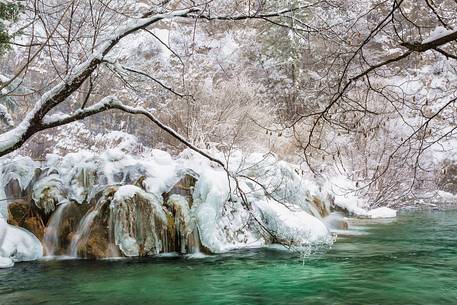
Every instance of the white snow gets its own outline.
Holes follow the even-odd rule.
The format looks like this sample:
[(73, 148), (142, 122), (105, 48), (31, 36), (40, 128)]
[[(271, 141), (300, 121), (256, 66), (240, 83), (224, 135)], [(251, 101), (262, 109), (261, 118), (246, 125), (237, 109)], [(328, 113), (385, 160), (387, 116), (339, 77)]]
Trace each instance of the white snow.
[(129, 199), (133, 197), (137, 193), (145, 193), (141, 189), (133, 185), (124, 185), (119, 188), (115, 194), (114, 197), (112, 204), (114, 206), (117, 201), (124, 201), (125, 199)]
[(374, 219), (377, 218), (392, 218), (396, 217), (397, 213), (397, 211), (393, 209), (386, 207), (381, 207), (379, 208), (373, 209), (368, 211), (367, 214), (369, 217)]
[(457, 30), (447, 29), (441, 26), (438, 26), (432, 31), (427, 39), (423, 40), (422, 44), (423, 43), (429, 43), (439, 39), (448, 35), (450, 35), (457, 32)]
[(0, 215), (0, 268), (11, 267), (15, 262), (35, 260), (43, 256), (43, 252), (40, 241), (32, 234), (24, 229), (9, 225)]
[[(228, 179), (227, 174), (223, 168), (200, 155), (188, 149), (174, 158), (164, 151), (150, 150), (139, 156), (128, 155), (119, 148), (107, 150), (99, 154), (87, 151), (67, 154), (64, 158), (50, 153), (42, 164), (27, 163), (21, 167), (17, 165), (1, 177), (4, 185), (8, 182), (7, 177), (13, 177), (17, 168), (25, 168), (21, 171), (33, 173), (35, 168), (40, 167), (43, 173), (33, 187), (33, 196), (38, 203), (45, 188), (61, 203), (71, 200), (81, 203), (89, 202), (96, 193), (110, 185), (121, 185), (114, 197), (112, 208), (119, 202), (136, 194), (149, 199), (150, 203), (159, 204), (162, 200), (162, 194), (169, 191), (184, 175), (190, 174), (197, 179), (193, 194), (193, 203), (188, 212), (190, 217), (196, 221), (202, 244), (213, 252), (220, 253), (236, 248), (264, 246), (270, 243), (270, 235), (263, 231), (257, 221), (261, 222), (263, 227), (276, 234), (284, 243), (294, 247), (306, 246), (313, 243), (331, 243), (330, 234), (320, 217), (319, 211), (312, 203), (314, 196), (321, 198), (323, 207), (329, 207), (326, 193), (321, 192), (318, 186), (306, 177), (299, 175), (293, 165), (279, 160), (271, 154), (258, 154), (244, 155), (240, 152), (233, 152), (229, 163), (234, 175), (238, 176), (239, 187), (246, 195), (247, 202), (243, 203), (233, 178)], [(134, 254), (135, 243), (126, 237), (125, 241), (117, 240), (120, 245)], [(140, 177), (144, 178), (142, 182), (143, 189), (133, 185)], [(223, 159), (221, 152), (211, 151), (214, 157)], [(252, 206), (252, 211), (247, 210), (246, 205)], [(53, 205), (41, 208), (54, 209)], [(252, 217), (252, 212), (256, 216), (257, 222)]]
[(315, 243), (330, 243), (331, 237), (327, 228), (323, 222), (317, 218), (307, 213), (298, 207), (294, 206), (288, 207), (272, 200), (268, 200), (266, 201), (257, 201), (255, 204), (258, 209), (260, 214), (264, 221), (266, 226), (280, 239), (291, 246), (300, 247)]

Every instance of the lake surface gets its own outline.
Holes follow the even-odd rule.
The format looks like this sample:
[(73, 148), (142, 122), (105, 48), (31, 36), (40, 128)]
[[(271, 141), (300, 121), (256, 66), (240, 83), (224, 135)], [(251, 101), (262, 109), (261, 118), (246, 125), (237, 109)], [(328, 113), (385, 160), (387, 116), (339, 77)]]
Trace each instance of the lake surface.
[(13, 268), (0, 270), (0, 305), (39, 304), (95, 304), (99, 305), (134, 304), (237, 304), (352, 304), (397, 304), (457, 304), (457, 211), (440, 212), (408, 212), (400, 214), (396, 220), (385, 223), (361, 223), (354, 231), (361, 235), (339, 238), (332, 248), (318, 251), (304, 259), (297, 255), (275, 249), (262, 249), (242, 251), (203, 258), (166, 257), (136, 260), (99, 261), (77, 260), (43, 261), (16, 264)]

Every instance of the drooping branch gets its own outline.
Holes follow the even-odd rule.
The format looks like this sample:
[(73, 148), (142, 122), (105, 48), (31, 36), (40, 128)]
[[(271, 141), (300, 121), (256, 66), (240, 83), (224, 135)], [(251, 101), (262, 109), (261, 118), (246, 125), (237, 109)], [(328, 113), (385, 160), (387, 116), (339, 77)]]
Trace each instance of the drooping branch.
[(43, 95), (35, 104), (33, 108), (16, 127), (0, 135), (0, 157), (13, 151), (23, 145), (27, 139), (40, 130), (44, 116), (55, 107), (63, 102), (72, 94), (79, 89), (82, 84), (95, 70), (103, 61), (103, 59), (113, 47), (117, 45), (121, 39), (141, 29), (149, 26), (161, 20), (186, 16), (190, 13), (198, 11), (197, 7), (188, 9), (155, 15), (151, 17), (134, 20), (121, 28), (97, 48), (83, 63), (78, 66), (60, 82), (50, 90)]
[[(312, 139), (316, 128), (321, 120), (325, 118), (325, 116), (344, 95), (352, 84), (366, 76), (367, 76), (372, 72), (378, 69), (402, 60), (410, 56), (414, 52), (422, 53), (431, 50), (435, 50), (447, 57), (456, 58), (456, 57), (439, 48), (439, 47), (451, 42), (457, 40), (457, 30), (453, 30), (444, 35), (442, 35), (436, 38), (428, 40), (422, 43), (402, 43), (401, 45), (409, 50), (395, 57), (370, 66), (370, 67), (349, 79), (344, 86), (327, 105), (323, 110), (315, 114), (317, 116), (312, 126), (309, 134), (307, 143), (303, 147), (305, 155), (307, 150), (312, 144)], [(306, 116), (301, 116), (292, 124), (294, 125), (304, 118)]]
[[(201, 11), (198, 7), (188, 9), (178, 10), (166, 13), (152, 15), (146, 14), (147, 17), (132, 20), (116, 31), (113, 35), (98, 46), (95, 50), (85, 61), (75, 68), (56, 85), (42, 96), (35, 104), (33, 108), (16, 127), (0, 135), (0, 157), (5, 155), (13, 151), (21, 146), (34, 134), (44, 128), (50, 122), (44, 122), (43, 120), (47, 113), (63, 102), (80, 87), (104, 60), (104, 58), (119, 42), (123, 38), (137, 31), (145, 28), (161, 20), (179, 17), (197, 18), (211, 20), (232, 20), (261, 19), (271, 17), (280, 16), (288, 12), (294, 11), (300, 8), (288, 9), (276, 12), (250, 15), (228, 16), (212, 16), (201, 14), (192, 14)], [(161, 125), (155, 118), (137, 109), (129, 108), (119, 106), (118, 109), (128, 112), (144, 114), (157, 124)], [(191, 145), (186, 139), (176, 134), (175, 137), (187, 146)], [(173, 134), (174, 130), (168, 127), (164, 127), (169, 133)], [(88, 107), (88, 109), (96, 110)]]
[(84, 109), (80, 109), (69, 115), (59, 116), (54, 116), (46, 117), (40, 126), (40, 130), (61, 126), (76, 121), (81, 120), (87, 117), (110, 110), (117, 109), (130, 114), (141, 115), (147, 118), (160, 128), (189, 148), (193, 150), (201, 155), (225, 168), (225, 164), (221, 161), (205, 152), (188, 141), (185, 137), (181, 135), (172, 128), (163, 123), (158, 119), (149, 111), (141, 107), (132, 107), (124, 104), (115, 97), (110, 96), (103, 99), (99, 102), (91, 106)]

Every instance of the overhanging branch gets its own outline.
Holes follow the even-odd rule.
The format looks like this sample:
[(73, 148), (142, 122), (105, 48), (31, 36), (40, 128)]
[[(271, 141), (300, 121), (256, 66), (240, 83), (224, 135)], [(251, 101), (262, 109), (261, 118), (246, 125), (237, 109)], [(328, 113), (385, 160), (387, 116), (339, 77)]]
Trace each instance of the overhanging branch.
[(69, 115), (45, 118), (44, 122), (40, 126), (40, 130), (43, 130), (68, 124), (85, 118), (90, 116), (110, 110), (117, 109), (130, 114), (141, 115), (145, 116), (147, 118), (160, 128), (189, 148), (226, 169), (225, 164), (220, 160), (210, 155), (194, 145), (172, 128), (168, 126), (155, 117), (151, 112), (141, 107), (132, 107), (124, 104), (115, 97), (110, 96), (103, 99), (99, 102), (91, 106), (84, 109), (80, 109)]

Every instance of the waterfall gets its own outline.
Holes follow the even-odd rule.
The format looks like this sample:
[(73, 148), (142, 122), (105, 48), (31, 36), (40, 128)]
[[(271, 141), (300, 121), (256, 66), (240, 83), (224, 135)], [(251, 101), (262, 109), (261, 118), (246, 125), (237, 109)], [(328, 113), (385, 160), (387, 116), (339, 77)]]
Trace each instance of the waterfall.
[(44, 232), (43, 245), (45, 252), (45, 256), (54, 256), (59, 248), (59, 231), (62, 221), (62, 217), (66, 208), (70, 206), (70, 202), (66, 202), (59, 205), (56, 211), (52, 215)]
[(198, 230), (198, 229), (197, 225), (193, 230), (189, 238), (188, 243), (189, 253), (192, 254), (197, 254), (201, 253), (201, 242)]
[(176, 238), (177, 238), (176, 248), (175, 250), (183, 254), (187, 254), (200, 253), (201, 248), (200, 245), (200, 238), (196, 219), (192, 216), (191, 209), (189, 202), (187, 198), (181, 195), (172, 194), (167, 203), (173, 210), (173, 214)]
[(113, 258), (116, 257), (120, 257), (121, 255), (118, 248), (115, 243), (114, 238), (113, 229), (111, 228), (114, 228), (114, 220), (112, 212), (110, 208), (109, 218), (108, 225), (109, 223), (108, 236), (108, 243), (109, 241), (108, 249), (109, 257)]
[(182, 254), (199, 254), (202, 250), (198, 225), (191, 210), (189, 199), (183, 196), (174, 194), (167, 200), (168, 208), (172, 210), (166, 212), (161, 201), (134, 186), (124, 186), (118, 189), (114, 188), (106, 189), (101, 197), (88, 211), (80, 205), (68, 203), (60, 204), (52, 215), (45, 230), (45, 234), (43, 242), (45, 251), (48, 256), (65, 254), (75, 258), (80, 256), (89, 257), (149, 256), (163, 252), (178, 252)]
[(76, 231), (72, 238), (70, 248), (70, 256), (74, 257), (78, 257), (78, 246), (82, 243), (86, 243), (88, 239), (91, 229), (92, 224), (95, 218), (99, 213), (102, 206), (104, 202), (102, 200), (101, 203), (97, 203), (96, 207), (91, 211), (89, 212), (82, 218)]

